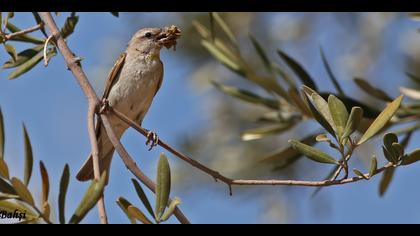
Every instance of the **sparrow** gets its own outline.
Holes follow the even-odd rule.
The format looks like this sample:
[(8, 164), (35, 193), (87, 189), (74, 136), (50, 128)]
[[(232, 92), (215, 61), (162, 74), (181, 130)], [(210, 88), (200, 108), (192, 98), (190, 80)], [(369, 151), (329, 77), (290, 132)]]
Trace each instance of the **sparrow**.
[[(173, 25), (169, 27), (159, 28), (144, 28), (136, 32), (129, 42), (125, 51), (121, 54), (112, 68), (107, 79), (102, 97), (102, 101), (106, 101), (107, 105), (119, 111), (132, 120), (141, 125), (142, 122), (152, 103), (154, 97), (160, 88), (162, 83), (164, 71), (163, 64), (160, 58), (160, 52), (162, 47), (171, 48), (176, 46), (176, 40), (180, 37), (181, 33), (177, 27)], [(109, 170), (114, 152), (114, 148), (106, 133), (104, 127), (99, 118), (96, 125), (96, 135), (98, 142), (100, 172), (107, 171), (109, 179)], [(79, 181), (87, 181), (94, 178), (92, 155), (90, 155), (79, 171), (76, 177)], [(109, 113), (109, 121), (112, 126), (116, 136), (120, 139), (129, 126), (111, 113)]]

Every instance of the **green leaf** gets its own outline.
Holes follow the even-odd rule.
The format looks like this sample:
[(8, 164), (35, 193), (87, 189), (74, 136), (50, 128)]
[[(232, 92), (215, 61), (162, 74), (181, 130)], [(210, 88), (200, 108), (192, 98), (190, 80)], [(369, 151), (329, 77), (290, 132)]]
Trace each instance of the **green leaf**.
[(113, 16), (118, 17), (119, 17), (119, 12), (110, 12)]
[(277, 50), (277, 52), (279, 55), (295, 73), (299, 78), (303, 84), (309, 87), (314, 90), (318, 90), (316, 85), (314, 81), (311, 77), (301, 65), (295, 60), (282, 51), (281, 50)]
[(5, 160), (0, 158), (0, 177), (7, 179), (11, 178), (10, 177), (9, 174), (9, 170), (7, 165), (8, 164), (4, 161)]
[(382, 90), (376, 88), (366, 81), (366, 80), (358, 78), (353, 79), (358, 86), (360, 88), (368, 94), (381, 100), (382, 100), (389, 102), (393, 99)]
[(128, 206), (127, 210), (131, 217), (132, 217), (138, 220), (144, 224), (152, 224), (152, 222), (145, 216), (141, 210), (131, 205), (129, 206)]
[(292, 122), (285, 122), (280, 124), (272, 125), (270, 126), (257, 128), (244, 131), (241, 135), (241, 139), (244, 141), (247, 141), (259, 139), (269, 135), (272, 135), (280, 133), (285, 131), (291, 128), (296, 124)]
[(232, 44), (233, 46), (237, 46), (237, 41), (233, 33), (229, 27), (226, 23), (220, 16), (218, 13), (214, 12), (212, 12), (212, 15), (217, 24), (219, 25)]
[(67, 17), (66, 21), (65, 21), (64, 25), (61, 30), (61, 36), (65, 39), (73, 33), (76, 25), (78, 23), (79, 17), (79, 16), (72, 15), (72, 16)]
[[(350, 97), (345, 96), (341, 96), (338, 94), (333, 94), (342, 101), (345, 105), (347, 109), (347, 110), (351, 110), (351, 108), (357, 106), (362, 108), (364, 112), (363, 116), (367, 118), (375, 118), (380, 114), (381, 110), (379, 110), (374, 107), (372, 107), (356, 100)], [(324, 99), (328, 99), (328, 96), (332, 94), (330, 93), (320, 93), (318, 94), (324, 98)]]
[(12, 61), (16, 62), (17, 58), (17, 55), (16, 50), (14, 46), (10, 44), (3, 44), (5, 49), (10, 56), (11, 56), (12, 60)]
[(11, 180), (12, 185), (17, 194), (21, 199), (27, 203), (32, 206), (35, 206), (34, 200), (31, 193), (30, 192), (26, 185), (24, 184), (18, 179), (14, 177)]
[(4, 125), (3, 114), (1, 108), (0, 109), (0, 159), (4, 159), (4, 155), (5, 141), (5, 130)]
[(0, 192), (3, 193), (13, 195), (17, 195), (17, 193), (11, 185), (7, 182), (1, 178), (0, 179)]
[(39, 216), (28, 207), (23, 204), (22, 204), (15, 202), (5, 200), (1, 200), (0, 203), (0, 211), (13, 212), (16, 210), (20, 212), (26, 212), (26, 220), (39, 218), (37, 217)]
[(323, 51), (322, 47), (320, 47), (320, 52), (323, 63), (329, 76), (329, 77), (331, 80), (338, 93), (344, 95), (344, 92), (338, 82), (338, 81), (335, 76), (329, 64)]
[(335, 159), (326, 153), (325, 153), (320, 150), (300, 142), (298, 140), (290, 139), (288, 142), (297, 150), (312, 160), (317, 162), (329, 164), (340, 164)]
[(362, 144), (368, 140), (372, 137), (384, 127), (392, 117), (398, 109), (400, 105), (403, 98), (403, 94), (393, 101), (387, 105), (387, 106), (379, 115), (373, 122), (368, 129), (360, 139), (357, 144), (358, 145)]
[(386, 169), (383, 174), (380, 182), (379, 189), (379, 195), (382, 197), (385, 193), (389, 187), (389, 186), (391, 182), (395, 172), (395, 168), (393, 167)]
[(295, 88), (291, 88), (288, 90), (288, 94), (291, 100), (294, 104), (300, 111), (300, 112), (308, 117), (312, 117), (312, 113), (305, 101), (303, 100), (299, 94), (299, 93)]
[(11, 59), (7, 61), (3, 64), (3, 68), (13, 68), (23, 64), (24, 63), (42, 51), (43, 47), (43, 45), (40, 45), (29, 49), (27, 49), (17, 54), (17, 58), (16, 61), (13, 61), (13, 59)]
[(41, 160), (40, 163), (40, 170), (42, 182), (42, 202), (43, 204), (47, 202), (48, 202), (49, 192), (49, 178), (47, 170), (45, 167), (44, 163)]
[(401, 164), (402, 165), (409, 165), (416, 162), (420, 160), (420, 149), (417, 149), (413, 151), (407, 155), (403, 157)]
[(12, 79), (16, 78), (30, 70), (34, 67), (43, 59), (43, 54), (41, 50), (40, 52), (31, 58), (24, 62), (19, 66), (16, 69), (16, 70), (9, 74), (8, 79)]
[(65, 224), (65, 203), (66, 195), (68, 187), (70, 175), (69, 166), (70, 165), (66, 164), (63, 171), (60, 182), (60, 187), (58, 200), (59, 212), (59, 220), (60, 224)]
[(341, 139), (347, 124), (348, 119), (349, 115), (347, 110), (346, 107), (343, 102), (333, 95), (328, 96), (328, 105), (331, 116), (334, 122), (334, 126), (336, 127), (337, 134), (339, 138), (340, 139)]
[(181, 200), (178, 198), (174, 198), (169, 205), (168, 209), (163, 215), (161, 219), (161, 222), (163, 222), (169, 219), (169, 218), (174, 212), (176, 208), (180, 203), (181, 205)]
[(271, 63), (266, 53), (261, 45), (257, 40), (256, 38), (255, 38), (251, 35), (249, 35), (249, 37), (262, 62), (263, 62), (263, 64), (267, 70), (267, 71), (271, 72), (272, 70)]
[(369, 173), (369, 178), (370, 178), (376, 174), (377, 168), (377, 160), (375, 156), (373, 156), (371, 160), (370, 168)]
[[(259, 162), (260, 163), (268, 163), (271, 165), (269, 166), (274, 165), (276, 170), (279, 170), (284, 168), (288, 166), (298, 160), (302, 155), (302, 154), (291, 146), (288, 146), (290, 147), (283, 148), (272, 153), (262, 158)], [(315, 138), (318, 134), (311, 134), (300, 140), (300, 142), (308, 145), (312, 145), (316, 142)]]
[(387, 133), (383, 136), (383, 140), (384, 146), (388, 149), (392, 149), (392, 144), (394, 143), (398, 143), (398, 137), (393, 133)]
[(353, 169), (353, 171), (357, 176), (361, 177), (366, 180), (368, 180), (368, 179), (361, 171), (357, 169)]
[(386, 147), (382, 146), (382, 148), (385, 158), (390, 162), (396, 164), (398, 160), (397, 158), (392, 151), (392, 150), (387, 149)]
[(235, 87), (224, 85), (221, 84), (214, 81), (210, 82), (219, 90), (229, 95), (247, 102), (255, 104), (260, 104), (265, 106), (271, 109), (278, 110), (280, 105), (278, 101), (273, 99), (265, 98), (258, 95), (249, 91), (240, 89)]
[(241, 76), (245, 76), (246, 74), (244, 68), (234, 59), (228, 56), (228, 55), (213, 44), (208, 41), (203, 39), (201, 42), (202, 46), (206, 48), (218, 61), (227, 67), (227, 68)]
[(156, 197), (155, 218), (158, 223), (159, 222), (165, 209), (168, 204), (169, 197), (171, 188), (171, 176), (169, 163), (167, 157), (162, 153), (160, 156), (158, 163), (156, 185), (157, 183), (156, 190)]
[[(27, 42), (37, 44), (44, 44), (45, 42), (45, 40), (40, 38), (34, 37), (28, 34), (24, 34), (12, 38), (11, 41), (16, 41)], [(22, 30), (13, 24), (9, 22), (7, 22), (6, 28), (12, 33), (18, 32)]]
[(103, 194), (103, 191), (106, 184), (107, 177), (107, 173), (105, 170), (102, 174), (102, 175), (98, 182), (98, 180), (94, 179), (89, 187), (86, 192), (82, 200), (79, 204), (79, 205), (75, 211), (69, 222), (71, 224), (78, 224), (95, 205)]
[(128, 207), (132, 205), (129, 201), (122, 197), (119, 197), (117, 201), (116, 202), (118, 205), (126, 215), (128, 219), (129, 219), (131, 224), (136, 224), (136, 221), (134, 217), (132, 217), (128, 211)]
[(136, 191), (138, 196), (149, 213), (153, 218), (155, 215), (153, 211), (152, 207), (149, 201), (140, 184), (137, 180), (133, 179), (131, 179)]
[[(312, 95), (314, 93), (308, 93), (307, 89), (310, 89), (307, 87), (303, 87), (302, 90), (303, 96), (306, 103), (311, 111), (312, 115), (320, 125), (324, 127), (324, 129), (330, 133), (330, 134), (335, 135), (335, 132), (332, 126), (331, 125), (318, 110), (313, 104)], [(329, 113), (329, 109), (327, 106), (328, 111)]]
[(27, 130), (24, 124), (23, 124), (24, 144), (25, 157), (24, 172), (24, 182), (27, 187), (29, 184), (32, 173), (33, 165), (33, 158), (32, 147), (29, 136), (27, 132)]
[(358, 127), (363, 117), (363, 109), (359, 107), (353, 107), (351, 110), (350, 114), (347, 121), (342, 137), (342, 140), (344, 140), (350, 136)]

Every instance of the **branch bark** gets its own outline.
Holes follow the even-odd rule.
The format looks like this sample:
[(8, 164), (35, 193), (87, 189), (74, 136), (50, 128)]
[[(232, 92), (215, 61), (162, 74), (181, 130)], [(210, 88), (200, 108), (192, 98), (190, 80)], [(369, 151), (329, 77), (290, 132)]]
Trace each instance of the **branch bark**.
[[(100, 179), (100, 174), (98, 152), (98, 146), (96, 137), (94, 119), (97, 108), (100, 103), (98, 98), (81, 67), (79, 63), (79, 59), (74, 55), (68, 47), (65, 41), (61, 36), (58, 28), (49, 12), (39, 12), (39, 14), (43, 20), (46, 26), (55, 39), (57, 46), (66, 62), (69, 69), (73, 74), (86, 97), (88, 101), (88, 129), (92, 152), (94, 172), (95, 179)], [(100, 118), (102, 119), (107, 132), (113, 142), (114, 146), (126, 165), (133, 169), (129, 170), (152, 191), (155, 192), (155, 183), (151, 180), (139, 169), (116, 137), (109, 123), (106, 115), (101, 114)], [(103, 195), (97, 205), (101, 223), (107, 223), (107, 218), (105, 209)], [(177, 207), (174, 214), (181, 223), (189, 223), (189, 221)]]
[(19, 36), (36, 31), (44, 27), (44, 24), (41, 23), (34, 26), (27, 29), (26, 29), (16, 32), (4, 35), (4, 40), (7, 41)]

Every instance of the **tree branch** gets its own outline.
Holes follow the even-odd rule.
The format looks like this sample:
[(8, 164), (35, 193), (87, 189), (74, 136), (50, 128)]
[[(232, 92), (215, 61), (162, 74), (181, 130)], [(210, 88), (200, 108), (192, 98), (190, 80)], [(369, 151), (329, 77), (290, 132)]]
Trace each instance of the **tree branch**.
[[(49, 29), (54, 38), (61, 53), (65, 60), (68, 67), (71, 71), (78, 82), (88, 101), (88, 129), (92, 152), (95, 179), (100, 177), (99, 167), (98, 148), (94, 125), (94, 118), (99, 102), (98, 98), (81, 67), (77, 58), (70, 50), (61, 35), (50, 13), (46, 12), (41, 12), (39, 13), (48, 29)], [(100, 118), (104, 124), (107, 133), (110, 137), (115, 148), (126, 165), (131, 168), (130, 171), (153, 192), (155, 192), (155, 183), (146, 176), (137, 166), (116, 137), (108, 120), (106, 115), (101, 114)], [(107, 223), (107, 219), (104, 205), (103, 196), (98, 202), (98, 207), (101, 223)], [(181, 223), (190, 223), (183, 213), (177, 207), (174, 214)]]
[(44, 27), (44, 25), (45, 24), (41, 23), (34, 26), (27, 29), (26, 29), (16, 32), (4, 35), (4, 41), (7, 41), (19, 36), (36, 31)]
[[(214, 170), (209, 168), (197, 161), (183, 154), (164, 142), (159, 138), (158, 145), (165, 149), (180, 159), (186, 162), (213, 177), (216, 181), (219, 180), (225, 183), (230, 187), (233, 185), (285, 185), (315, 187), (326, 186), (339, 185), (346, 184), (358, 181), (364, 179), (363, 177), (359, 176), (337, 180), (311, 181), (289, 180), (279, 180), (275, 179), (269, 180), (249, 180), (241, 179), (235, 180), (227, 177)], [(120, 119), (127, 124), (144, 136), (147, 137), (148, 131), (141, 127), (137, 124), (128, 118), (123, 114), (115, 109), (109, 106), (109, 110), (114, 114)], [(375, 174), (382, 172), (388, 168), (395, 167), (392, 163), (389, 163), (384, 166), (376, 170)], [(366, 178), (370, 178), (369, 174), (363, 174)]]

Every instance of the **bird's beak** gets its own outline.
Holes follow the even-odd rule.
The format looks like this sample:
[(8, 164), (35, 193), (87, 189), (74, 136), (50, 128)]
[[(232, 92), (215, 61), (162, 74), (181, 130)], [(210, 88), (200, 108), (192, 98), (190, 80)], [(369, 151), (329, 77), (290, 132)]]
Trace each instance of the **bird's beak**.
[(176, 43), (177, 43), (176, 40), (181, 36), (181, 32), (176, 26), (172, 25), (173, 26), (163, 28), (160, 34), (156, 36), (156, 40), (161, 46), (165, 46), (168, 49), (172, 47), (175, 49)]

